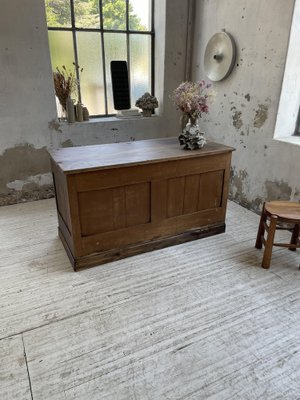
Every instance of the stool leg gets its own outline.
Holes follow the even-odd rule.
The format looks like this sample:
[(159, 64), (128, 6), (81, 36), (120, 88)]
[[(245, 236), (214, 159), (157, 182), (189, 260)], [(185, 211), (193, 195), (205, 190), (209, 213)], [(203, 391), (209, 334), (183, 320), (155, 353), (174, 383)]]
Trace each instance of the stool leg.
[(264, 222), (266, 222), (265, 204), (264, 202), (261, 214), (261, 216), (258, 230), (257, 235), (256, 241), (255, 248), (260, 249), (262, 248), (262, 237), (264, 234), (265, 230), (264, 226)]
[[(290, 244), (297, 244), (298, 242), (298, 240), (300, 232), (300, 224), (295, 224), (295, 227), (294, 227), (291, 239)], [(289, 250), (294, 251), (296, 251), (296, 248), (289, 248)]]
[(277, 220), (277, 216), (272, 215), (270, 218), (270, 222), (269, 229), (265, 246), (265, 248), (262, 263), (263, 264), (261, 264), (263, 268), (268, 269), (270, 266), (273, 245), (276, 228)]

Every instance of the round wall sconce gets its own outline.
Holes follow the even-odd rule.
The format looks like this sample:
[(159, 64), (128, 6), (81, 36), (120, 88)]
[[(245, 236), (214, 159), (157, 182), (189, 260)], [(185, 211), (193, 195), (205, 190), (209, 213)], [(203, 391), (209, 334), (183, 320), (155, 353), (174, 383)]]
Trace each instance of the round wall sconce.
[(207, 76), (210, 80), (214, 82), (221, 81), (228, 77), (232, 71), (235, 63), (236, 57), (236, 47), (233, 37), (224, 31), (214, 34), (209, 41), (206, 47), (204, 58), (204, 66), (205, 72)]

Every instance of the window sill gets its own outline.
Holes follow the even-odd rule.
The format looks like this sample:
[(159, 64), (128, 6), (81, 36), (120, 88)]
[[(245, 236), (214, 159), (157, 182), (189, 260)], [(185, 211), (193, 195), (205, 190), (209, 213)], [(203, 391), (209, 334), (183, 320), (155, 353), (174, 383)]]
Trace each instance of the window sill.
[(288, 136), (284, 137), (275, 137), (274, 140), (277, 141), (283, 142), (291, 144), (300, 146), (300, 136)]
[(71, 126), (75, 125), (76, 126), (81, 125), (101, 123), (108, 123), (117, 122), (117, 123), (125, 121), (141, 121), (150, 120), (150, 122), (152, 118), (156, 118), (155, 119), (159, 117), (159, 115), (155, 114), (150, 117), (144, 117), (142, 116), (136, 117), (120, 118), (112, 116), (110, 117), (105, 117), (91, 118), (90, 120), (86, 121), (70, 123), (66, 121), (59, 121), (60, 126)]

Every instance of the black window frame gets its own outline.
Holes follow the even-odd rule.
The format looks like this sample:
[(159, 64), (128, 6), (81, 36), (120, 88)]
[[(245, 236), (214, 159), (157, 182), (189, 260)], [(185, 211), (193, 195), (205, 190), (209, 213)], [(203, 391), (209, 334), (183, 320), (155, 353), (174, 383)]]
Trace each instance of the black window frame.
[(294, 135), (295, 136), (300, 136), (300, 109), (299, 107), (298, 114), (298, 115), (295, 128)]
[[(104, 92), (105, 110), (105, 114), (91, 115), (91, 118), (110, 117), (116, 115), (116, 113), (110, 114), (108, 112), (107, 87), (105, 56), (104, 35), (106, 33), (126, 34), (126, 48), (128, 72), (129, 86), (131, 89), (130, 74), (130, 35), (137, 34), (150, 36), (151, 40), (151, 94), (154, 95), (155, 81), (154, 50), (154, 0), (150, 0), (151, 8), (151, 26), (150, 30), (145, 31), (129, 30), (129, 0), (125, 0), (126, 6), (126, 30), (116, 29), (105, 29), (103, 23), (103, 16), (102, 5), (103, 1), (99, 0), (99, 10), (100, 28), (78, 28), (75, 24), (75, 15), (74, 0), (69, 0), (71, 13), (71, 27), (52, 27), (47, 25), (48, 31), (61, 31), (72, 32), (73, 46), (74, 56), (76, 65), (78, 65), (78, 56), (76, 32), (96, 32), (100, 33), (101, 41), (102, 55)], [(82, 102), (80, 83), (79, 71), (76, 69), (78, 85), (77, 89), (78, 91), (78, 100)]]

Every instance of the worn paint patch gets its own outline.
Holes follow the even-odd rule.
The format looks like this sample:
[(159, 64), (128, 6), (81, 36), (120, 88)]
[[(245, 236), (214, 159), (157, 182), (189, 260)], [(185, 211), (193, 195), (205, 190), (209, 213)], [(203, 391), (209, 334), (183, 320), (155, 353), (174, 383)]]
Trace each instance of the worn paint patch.
[(59, 122), (55, 119), (54, 119), (50, 121), (49, 120), (48, 127), (50, 130), (54, 130), (58, 132), (62, 133), (62, 132)]
[(233, 121), (233, 125), (238, 131), (243, 125), (242, 116), (242, 112), (237, 110), (236, 110), (232, 116)]
[(257, 197), (253, 200), (248, 199), (249, 188), (248, 177), (248, 172), (245, 170), (239, 170), (237, 173), (234, 167), (231, 170), (231, 182), (230, 187), (229, 198), (234, 201), (246, 208), (258, 213), (260, 212), (262, 203), (263, 203), (263, 198)]
[(25, 189), (21, 191), (18, 191), (10, 189), (6, 194), (0, 194), (0, 206), (12, 205), (18, 203), (46, 199), (54, 197), (54, 190), (53, 185), (44, 185), (38, 187), (36, 186), (35, 190), (32, 190), (32, 187), (25, 187)]
[(36, 149), (31, 145), (27, 144), (23, 144), (6, 150), (0, 157), (0, 169), (1, 173), (0, 178), (0, 193), (8, 193), (11, 189), (6, 185), (17, 180), (24, 181), (33, 176), (49, 173), (50, 169), (49, 155), (45, 147), (44, 148)]
[(268, 106), (263, 104), (259, 104), (258, 107), (260, 107), (256, 110), (254, 120), (254, 127), (257, 128), (261, 128), (264, 124), (268, 117)]
[(292, 189), (286, 182), (282, 181), (274, 181), (266, 180), (265, 184), (267, 195), (267, 200), (290, 200), (292, 192)]
[(68, 147), (72, 147), (74, 146), (72, 141), (70, 140), (72, 139), (69, 139), (61, 143), (61, 145), (63, 148)]
[(232, 169), (231, 172), (231, 181), (232, 185), (236, 188), (237, 192), (238, 190), (241, 194), (243, 191), (243, 186), (248, 176), (248, 174), (246, 170), (239, 170), (237, 174), (235, 171), (235, 169)]
[(34, 176), (29, 177), (25, 180), (16, 180), (7, 184), (7, 188), (19, 191), (22, 190), (34, 190), (38, 188), (39, 187), (46, 185), (51, 185), (52, 183), (52, 177), (50, 173), (45, 173), (47, 174), (41, 174)]

